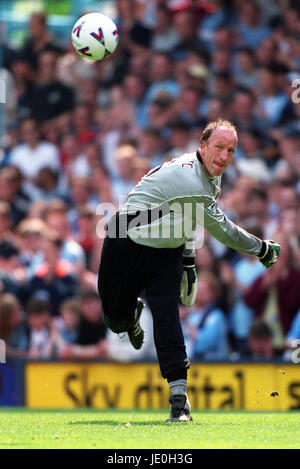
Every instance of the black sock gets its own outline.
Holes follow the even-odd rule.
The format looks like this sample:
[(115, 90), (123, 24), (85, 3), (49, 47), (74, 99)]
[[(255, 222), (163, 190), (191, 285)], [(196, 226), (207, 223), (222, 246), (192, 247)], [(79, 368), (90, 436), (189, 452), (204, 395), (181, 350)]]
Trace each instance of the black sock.
[(183, 379), (187, 380), (187, 369), (181, 369), (176, 371), (175, 371), (171, 373), (167, 376), (167, 379), (168, 383), (175, 381), (179, 379)]

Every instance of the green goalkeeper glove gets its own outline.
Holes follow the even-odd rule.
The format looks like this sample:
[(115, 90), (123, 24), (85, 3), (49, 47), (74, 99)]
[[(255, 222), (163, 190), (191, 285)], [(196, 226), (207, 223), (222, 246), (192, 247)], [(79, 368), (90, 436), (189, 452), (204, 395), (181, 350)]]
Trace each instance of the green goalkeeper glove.
[(183, 304), (188, 307), (193, 305), (195, 302), (197, 293), (198, 285), (198, 279), (196, 270), (194, 257), (183, 257), (183, 271), (181, 283), (181, 300)]
[(258, 256), (257, 256), (261, 263), (267, 268), (271, 267), (274, 263), (275, 264), (279, 257), (281, 248), (279, 244), (276, 243), (272, 240), (266, 240), (262, 241), (262, 247), (260, 252)]

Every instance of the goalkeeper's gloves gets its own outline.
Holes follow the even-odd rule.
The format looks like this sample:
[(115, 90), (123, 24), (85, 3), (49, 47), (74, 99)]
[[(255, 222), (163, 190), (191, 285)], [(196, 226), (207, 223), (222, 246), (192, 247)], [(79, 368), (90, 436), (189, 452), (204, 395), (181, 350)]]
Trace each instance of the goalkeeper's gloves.
[(262, 245), (261, 250), (257, 257), (263, 265), (267, 268), (271, 267), (274, 263), (275, 264), (279, 257), (281, 248), (279, 244), (276, 243), (272, 240), (264, 240), (263, 242), (262, 240)]
[(195, 265), (195, 261), (194, 257), (183, 257), (183, 270), (181, 284), (181, 300), (183, 304), (188, 307), (193, 305), (195, 302), (197, 293), (198, 285), (198, 279), (196, 270)]

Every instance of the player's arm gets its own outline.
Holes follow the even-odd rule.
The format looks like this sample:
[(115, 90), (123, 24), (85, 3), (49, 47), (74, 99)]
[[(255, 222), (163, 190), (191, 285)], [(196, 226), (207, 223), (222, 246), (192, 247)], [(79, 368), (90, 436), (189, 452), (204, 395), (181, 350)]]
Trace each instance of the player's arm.
[(243, 253), (257, 256), (265, 267), (269, 267), (277, 261), (280, 253), (280, 246), (273, 241), (269, 240), (263, 241), (248, 232), (234, 223), (221, 211), (216, 202), (211, 199), (199, 198), (199, 203), (203, 203), (203, 219), (198, 221), (203, 223), (206, 230), (220, 242), (233, 249)]

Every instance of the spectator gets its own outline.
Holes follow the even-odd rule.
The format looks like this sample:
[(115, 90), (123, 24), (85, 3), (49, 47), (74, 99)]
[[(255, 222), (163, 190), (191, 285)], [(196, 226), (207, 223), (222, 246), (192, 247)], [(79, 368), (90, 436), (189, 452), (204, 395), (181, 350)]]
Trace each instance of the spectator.
[[(231, 120), (236, 124), (240, 140), (233, 165), (224, 176), (224, 191), (219, 205), (238, 224), (263, 231), (266, 238), (287, 239), (293, 262), (284, 263), (279, 272), (265, 272), (255, 259), (237, 255), (206, 234), (204, 247), (197, 253), (197, 267), (201, 272), (208, 270), (218, 279), (220, 294), (215, 303), (231, 333), (233, 350), (246, 354), (253, 315), (259, 315), (267, 322), (273, 318), (268, 311), (279, 303), (278, 312), (282, 329), (281, 342), (282, 346), (299, 306), (296, 287), (289, 290), (296, 281), (300, 263), (299, 195), (300, 191), (299, 125), (300, 105), (294, 100), (300, 95), (293, 86), (299, 67), (298, 41), (299, 15), (294, 1), (280, 2), (268, 1), (267, 7), (262, 8), (262, 1), (238, 2), (177, 2), (118, 0), (116, 4), (120, 43), (112, 56), (101, 62), (83, 61), (69, 42), (61, 47), (52, 27), (55, 17), (51, 18), (51, 33), (44, 12), (29, 15), (28, 38), (19, 50), (12, 49), (9, 44), (2, 44), (4, 68), (0, 71), (11, 97), (4, 118), (4, 132), (0, 154), (0, 293), (11, 292), (23, 305), (31, 294), (28, 287), (34, 278), (36, 295), (54, 298), (51, 313), (57, 315), (61, 303), (77, 294), (78, 288), (95, 290), (102, 242), (101, 227), (108, 214), (113, 215), (121, 192), (126, 196), (132, 185), (136, 183), (151, 169), (182, 152), (195, 151), (207, 122), (220, 117)], [(127, 356), (127, 339), (116, 338), (112, 345), (108, 336), (107, 342), (100, 339), (91, 345), (63, 344), (47, 351), (59, 358), (95, 357), (116, 359), (119, 349)], [(47, 255), (44, 232), (53, 228), (62, 240), (62, 249), (50, 247)], [(114, 157), (125, 148), (131, 148), (132, 156), (121, 159)], [(145, 354), (128, 356), (132, 360), (152, 354), (146, 343)], [(193, 312), (183, 312), (185, 327)], [(250, 307), (244, 300), (252, 289)], [(49, 276), (44, 273), (42, 265), (50, 269)], [(13, 37), (7, 29), (8, 41)], [(272, 334), (278, 340), (278, 330)], [(62, 259), (54, 260), (59, 252)]]
[(90, 178), (80, 177), (73, 177), (70, 182), (70, 198), (72, 202), (73, 207), (68, 211), (68, 217), (71, 227), (72, 233), (77, 233), (78, 229), (77, 221), (78, 219), (78, 211), (81, 206), (86, 205), (92, 209), (96, 209), (98, 202), (97, 198), (91, 194), (91, 182)]
[(254, 94), (248, 89), (243, 89), (236, 92), (233, 97), (232, 112), (232, 118), (236, 125), (242, 130), (252, 129), (258, 131), (263, 132), (261, 131), (268, 126), (263, 120), (256, 115), (255, 106), (255, 99)]
[(300, 303), (300, 291), (298, 287), (300, 279), (300, 273), (298, 269), (293, 266), (292, 252), (290, 247), (287, 242), (281, 243), (282, 249), (279, 263), (272, 269), (256, 279), (244, 294), (244, 299), (247, 305), (255, 310), (255, 315), (263, 318), (272, 327), (273, 333), (273, 345), (277, 347), (282, 347), (284, 343), (284, 335), (287, 334)]
[(28, 356), (31, 358), (48, 358), (50, 355), (50, 321), (51, 315), (50, 311), (51, 309), (49, 304), (47, 301), (31, 298), (26, 306), (27, 314), (27, 320), (29, 328), (29, 343)]
[(202, 46), (202, 42), (196, 35), (197, 28), (198, 24), (198, 19), (194, 12), (190, 9), (185, 9), (187, 10), (180, 11), (175, 14), (173, 23), (174, 25), (175, 32), (178, 36), (179, 40), (175, 47), (173, 48), (172, 55), (175, 60), (181, 60), (186, 58), (189, 51), (192, 49)]
[(23, 220), (18, 226), (16, 232), (16, 239), (20, 248), (20, 254), (19, 258), (21, 265), (29, 268), (29, 270), (40, 263), (40, 259), (42, 255), (41, 251), (42, 245), (42, 238), (47, 228), (45, 223), (41, 219), (37, 218)]
[(52, 230), (56, 232), (60, 238), (61, 242), (60, 259), (65, 260), (71, 264), (74, 269), (80, 268), (86, 266), (86, 261), (84, 251), (80, 245), (72, 238), (70, 230), (70, 226), (68, 220), (67, 213), (67, 209), (65, 205), (55, 206), (54, 204), (49, 206), (48, 213), (46, 214), (45, 221), (48, 227)]
[(89, 345), (94, 345), (99, 343), (105, 339), (106, 335), (107, 328), (102, 321), (102, 311), (101, 302), (97, 293), (95, 290), (84, 290), (80, 296), (82, 315), (78, 330), (77, 344), (84, 346)]
[[(264, 268), (260, 262), (255, 257), (246, 255), (242, 255), (242, 258), (236, 262), (233, 268), (234, 274), (231, 284), (234, 294), (234, 302), (230, 314), (230, 325), (233, 341), (233, 346), (235, 350), (241, 353), (244, 353), (247, 347), (247, 337), (248, 337), (253, 319), (253, 312), (252, 308), (249, 308), (244, 301), (243, 296), (249, 286), (260, 276), (264, 274)], [(258, 228), (252, 228), (250, 231), (254, 234), (258, 235), (262, 231)]]
[(175, 158), (185, 153), (188, 153), (196, 150), (197, 146), (197, 142), (191, 141), (190, 136), (190, 128), (185, 122), (177, 120), (179, 121), (173, 123), (171, 127), (170, 143), (172, 149), (168, 153), (169, 158)]
[(13, 220), (14, 225), (18, 224), (25, 216), (28, 210), (30, 203), (30, 199), (22, 187), (22, 175), (20, 171), (17, 167), (13, 166), (7, 166), (2, 168), (0, 172), (0, 199), (9, 203), (11, 207), (11, 213)]
[(95, 142), (90, 142), (84, 146), (84, 153), (85, 155), (90, 168), (103, 164), (102, 160), (102, 156), (101, 154), (99, 145)]
[(141, 157), (134, 161), (134, 180), (136, 185), (141, 179), (144, 176), (150, 171), (150, 164), (147, 158), (143, 158)]
[(76, 343), (78, 336), (78, 328), (80, 320), (81, 313), (80, 302), (76, 298), (71, 298), (64, 301), (61, 306), (59, 311), (60, 315), (54, 322), (53, 328), (51, 336), (52, 344), (55, 353), (55, 346), (59, 349), (64, 347), (66, 343), (67, 344), (72, 344)]
[(257, 360), (270, 360), (274, 357), (276, 352), (272, 345), (273, 338), (273, 334), (271, 329), (265, 322), (260, 320), (256, 320), (252, 325), (250, 331), (248, 339), (248, 352), (250, 356)]
[(213, 9), (207, 9), (206, 13), (200, 24), (198, 28), (198, 35), (204, 43), (206, 48), (211, 48), (215, 38), (216, 31), (223, 25), (229, 26), (233, 24), (237, 21), (235, 8), (234, 10), (231, 4), (225, 1), (219, 1), (213, 5)]
[(187, 338), (188, 350), (190, 350), (190, 358), (198, 360), (220, 360), (228, 358), (227, 327), (224, 313), (215, 305), (220, 291), (219, 283), (213, 274), (202, 272), (199, 276), (199, 283), (195, 307), (190, 313), (187, 322), (188, 337)]
[(158, 3), (156, 11), (156, 22), (152, 37), (151, 46), (152, 50), (156, 52), (170, 52), (176, 45), (179, 41), (179, 37), (174, 28), (172, 24), (172, 20), (171, 13), (168, 8), (164, 3)]
[(162, 151), (162, 140), (160, 130), (156, 127), (152, 126), (148, 126), (139, 133), (139, 138), (138, 143), (140, 156), (149, 160), (150, 167), (154, 167), (161, 164), (163, 158)]
[(271, 174), (264, 160), (262, 152), (262, 145), (260, 135), (256, 130), (251, 128), (247, 129), (240, 133), (240, 148), (242, 157), (236, 161), (236, 166), (239, 171), (242, 175), (246, 175), (250, 177), (254, 180), (267, 183), (271, 178)]
[(273, 65), (262, 67), (259, 71), (259, 84), (260, 92), (258, 96), (258, 101), (260, 113), (262, 118), (267, 120), (272, 126), (278, 124), (281, 118), (283, 110), (286, 105), (288, 101), (287, 97), (280, 89), (277, 82), (276, 77), (277, 71)]
[(93, 168), (93, 171), (91, 177), (91, 185), (92, 195), (93, 199), (97, 202), (104, 203), (109, 203), (114, 204), (113, 194), (112, 191), (111, 180), (108, 175), (105, 169), (100, 165), (98, 165)]
[(145, 81), (138, 75), (134, 74), (130, 74), (125, 77), (123, 83), (124, 93), (127, 97), (136, 114), (136, 121), (139, 127), (144, 127), (147, 123), (147, 107), (145, 103), (144, 98), (146, 87)]
[(199, 112), (201, 95), (200, 95), (199, 91), (193, 88), (185, 88), (181, 93), (179, 99), (179, 106), (178, 104), (179, 112), (179, 116), (185, 123), (191, 127), (199, 125), (200, 118), (200, 114)]
[(179, 88), (177, 83), (173, 78), (173, 64), (168, 54), (157, 53), (153, 55), (151, 63), (151, 83), (146, 93), (145, 100), (148, 104), (156, 98), (158, 94), (163, 91), (173, 97), (177, 97), (179, 93)]
[(22, 55), (31, 65), (36, 70), (39, 54), (43, 51), (50, 50), (58, 52), (62, 50), (57, 41), (50, 33), (47, 27), (47, 20), (46, 16), (44, 12), (36, 12), (31, 15), (29, 22), (29, 37), (26, 41), (22, 50)]
[(134, 146), (128, 145), (121, 145), (117, 150), (115, 157), (118, 173), (118, 178), (112, 182), (112, 190), (116, 205), (120, 204), (119, 203), (119, 197), (127, 196), (130, 191), (134, 188), (133, 171), (133, 163), (137, 156), (137, 152)]
[(38, 79), (31, 92), (30, 108), (34, 117), (40, 121), (43, 121), (57, 117), (60, 115), (73, 109), (74, 105), (74, 96), (73, 89), (57, 80), (57, 53), (50, 50), (45, 50), (38, 55)]
[(105, 339), (98, 341), (94, 344), (77, 345), (82, 324), (82, 317), (80, 321), (81, 309), (80, 300), (74, 299), (67, 300), (62, 304), (60, 313), (61, 317), (57, 321), (53, 329), (51, 339), (51, 345), (52, 353), (56, 353), (58, 357), (62, 359), (79, 358), (106, 358), (107, 348), (107, 344)]
[(231, 70), (231, 65), (230, 61), (231, 57), (229, 51), (225, 49), (217, 49), (212, 55), (212, 59), (211, 68), (213, 73), (219, 75), (229, 75)]
[(34, 218), (40, 219), (44, 219), (46, 215), (48, 207), (46, 202), (42, 201), (39, 200), (39, 201), (32, 202), (32, 203), (29, 208), (28, 213), (28, 217), (26, 218), (32, 219), (36, 219)]
[(12, 62), (11, 69), (13, 73), (14, 79), (14, 89), (13, 91), (15, 99), (17, 103), (16, 117), (20, 119), (26, 118), (30, 116), (30, 110), (31, 102), (30, 104), (31, 94), (33, 89), (35, 77), (34, 71), (30, 62), (22, 52), (18, 51), (14, 55)]
[(58, 172), (49, 167), (45, 167), (40, 169), (34, 181), (34, 186), (31, 188), (30, 193), (32, 200), (41, 200), (50, 201), (59, 198), (63, 200), (68, 200), (68, 189), (66, 186), (66, 181), (63, 181), (59, 176)]
[(38, 266), (34, 274), (29, 278), (24, 287), (24, 292), (25, 298), (31, 296), (38, 299), (49, 302), (50, 306), (51, 315), (58, 316), (60, 306), (64, 300), (75, 295), (78, 287), (78, 282), (71, 265), (67, 260), (60, 259), (60, 255), (63, 243), (62, 239), (54, 232), (49, 230), (43, 234), (43, 246), (44, 262)]
[(34, 180), (37, 176), (40, 169), (47, 167), (51, 168), (55, 171), (59, 171), (60, 165), (58, 150), (56, 146), (47, 142), (41, 140), (40, 134), (37, 122), (35, 119), (29, 118), (23, 121), (21, 125), (21, 133), (24, 143), (21, 143), (14, 148), (11, 153), (10, 163), (18, 168), (26, 179), (30, 182), (34, 183)]
[(77, 105), (74, 110), (73, 117), (74, 115), (74, 124), (75, 130), (77, 137), (78, 142), (81, 144), (93, 143), (95, 136), (94, 124), (91, 119), (92, 115), (90, 106), (87, 103), (83, 102)]
[[(165, 92), (159, 92), (156, 97), (149, 105), (147, 112), (147, 119), (145, 122), (145, 129), (147, 134), (149, 129), (154, 129), (163, 136), (163, 135), (168, 134), (168, 127), (174, 116), (173, 103), (173, 98)], [(161, 139), (160, 140), (161, 147), (162, 146)]]
[(91, 169), (88, 162), (86, 155), (82, 151), (82, 145), (79, 144), (75, 133), (68, 133), (63, 136), (61, 144), (62, 160), (67, 174), (70, 180), (73, 177), (89, 177)]
[(21, 296), (21, 285), (25, 279), (25, 274), (24, 270), (20, 266), (18, 258), (19, 254), (19, 250), (16, 245), (9, 241), (3, 240), (0, 244), (0, 293), (10, 293), (14, 295), (18, 298), (22, 297)]
[(28, 346), (29, 348), (28, 331), (25, 321), (24, 314), (22, 310), (21, 305), (17, 298), (13, 295), (5, 292), (0, 299), (0, 338), (6, 342), (6, 351), (7, 357), (26, 357)]
[(262, 41), (260, 46), (257, 50), (255, 54), (256, 59), (259, 65), (263, 67), (265, 66), (267, 67), (271, 64), (278, 53), (278, 46), (273, 37), (268, 37)]
[[(7, 240), (11, 240), (13, 239), (11, 231), (13, 225), (13, 221), (12, 212), (10, 205), (5, 201), (0, 200), (0, 242)], [(0, 181), (1, 179), (1, 172), (0, 174)], [(1, 186), (0, 188), (0, 195), (1, 193)]]
[[(280, 154), (281, 157), (274, 169), (275, 177), (276, 175), (278, 179), (278, 172), (283, 168), (289, 167), (299, 181), (300, 170), (299, 155), (299, 143), (300, 141), (299, 136), (299, 132), (285, 132), (280, 133), (278, 142)], [(300, 193), (299, 186), (298, 182), (298, 193)], [(296, 186), (294, 183), (294, 187)]]
[(84, 251), (87, 265), (88, 269), (90, 269), (91, 258), (93, 254), (93, 250), (97, 248), (98, 240), (96, 234), (96, 217), (94, 212), (86, 205), (82, 205), (78, 211), (78, 218), (77, 222), (78, 226), (78, 232), (76, 237), (76, 241), (77, 241)]
[(261, 9), (258, 3), (252, 0), (245, 3), (241, 3), (239, 6), (239, 20), (237, 29), (244, 44), (254, 50), (258, 49), (262, 41), (267, 38), (271, 35), (271, 30), (267, 26), (262, 23)]

